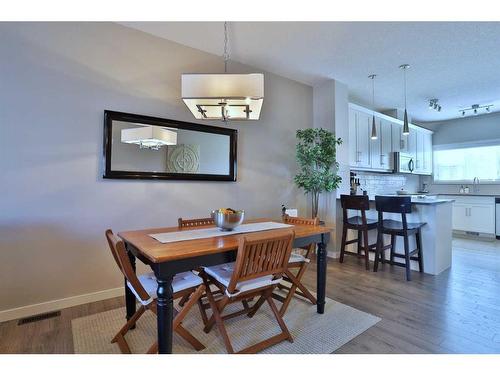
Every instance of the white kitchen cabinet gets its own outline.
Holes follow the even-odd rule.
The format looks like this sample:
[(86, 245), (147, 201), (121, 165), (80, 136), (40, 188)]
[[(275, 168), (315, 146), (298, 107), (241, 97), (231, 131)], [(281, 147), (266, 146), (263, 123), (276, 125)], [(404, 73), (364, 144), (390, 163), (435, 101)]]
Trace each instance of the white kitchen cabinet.
[[(424, 170), (424, 132), (419, 130), (412, 132), (414, 136), (413, 138), (415, 141), (415, 173), (419, 174), (423, 172)], [(410, 129), (413, 130), (415, 129)]]
[[(392, 131), (390, 122), (376, 117), (375, 122), (377, 134), (377, 139), (370, 139), (370, 149), (371, 169), (385, 171), (391, 171), (393, 168), (393, 163), (391, 162), (392, 142)], [(370, 137), (371, 135), (371, 119), (370, 121)]]
[(363, 168), (371, 168), (370, 141), (370, 123), (371, 117), (366, 113), (360, 111), (352, 110), (349, 113), (349, 124), (350, 162), (351, 166)]
[(452, 224), (453, 230), (458, 231), (485, 234), (492, 236), (495, 234), (495, 198), (491, 197), (473, 196), (446, 196), (456, 201), (453, 203)]
[(349, 104), (349, 152), (350, 166), (362, 170), (369, 170), (386, 172), (394, 170), (394, 151), (412, 155), (415, 161), (415, 173), (422, 174), (432, 174), (432, 132), (411, 125), (409, 135), (402, 134), (403, 124), (398, 120), (375, 112), (375, 120), (377, 131), (377, 139), (371, 140), (371, 129), (373, 112), (357, 105)]
[(422, 129), (411, 129), (410, 132), (413, 132), (413, 136), (410, 139), (410, 147), (413, 147), (415, 150), (415, 169), (414, 173), (424, 175), (428, 175), (432, 174), (432, 133)]
[(363, 112), (359, 112), (357, 118), (356, 127), (357, 149), (357, 155), (358, 159), (357, 164), (360, 167), (369, 168), (371, 167), (370, 146), (370, 124), (371, 116)]
[(358, 111), (352, 110), (354, 109), (349, 109), (349, 116), (348, 120), (349, 126), (349, 140), (348, 144), (349, 148), (349, 164), (352, 166), (357, 166), (357, 147), (356, 124)]
[(407, 153), (408, 151), (408, 136), (403, 134), (402, 132), (403, 126), (400, 124), (395, 122), (391, 124), (392, 130), (392, 151), (395, 152)]
[(392, 152), (392, 126), (391, 122), (383, 119), (380, 120), (381, 127), (380, 131), (381, 141), (381, 160), (382, 168), (388, 170), (393, 170), (394, 166), (394, 160)]
[(432, 137), (432, 133), (430, 132), (424, 132), (423, 142), (424, 146), (424, 151), (423, 170), (424, 174), (431, 175), (433, 170), (433, 158)]
[(416, 160), (417, 152), (417, 136), (418, 132), (419, 131), (414, 128), (410, 128), (410, 133), (406, 136), (407, 138), (407, 148), (406, 153), (412, 156), (414, 160)]
[(469, 205), (461, 203), (454, 202), (452, 210), (452, 226), (453, 230), (468, 231), (469, 226), (468, 219), (469, 219), (468, 214)]
[(495, 234), (495, 206), (492, 204), (487, 204), (483, 205), (477, 204), (473, 204), (469, 209), (469, 231), (481, 233)]

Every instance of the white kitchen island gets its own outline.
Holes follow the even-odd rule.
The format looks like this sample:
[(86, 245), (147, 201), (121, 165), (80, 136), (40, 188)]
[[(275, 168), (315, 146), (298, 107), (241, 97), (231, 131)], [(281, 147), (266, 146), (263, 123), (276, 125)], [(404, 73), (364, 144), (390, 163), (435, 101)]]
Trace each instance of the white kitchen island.
[[(412, 197), (412, 213), (407, 215), (408, 222), (424, 222), (427, 224), (421, 228), (422, 238), (422, 246), (424, 269), (424, 273), (435, 275), (439, 274), (451, 266), (452, 252), (452, 199), (426, 198), (417, 198)], [(337, 201), (337, 234), (342, 232), (342, 210), (339, 197)], [(377, 219), (374, 197), (370, 197), (370, 209), (367, 213), (367, 218), (373, 219)], [(396, 252), (404, 254), (403, 237), (396, 237)], [(401, 221), (401, 214), (394, 214), (384, 213), (384, 219), (392, 219)], [(377, 231), (372, 229), (369, 233), (369, 243), (371, 244), (376, 242)], [(410, 236), (410, 250), (416, 249), (415, 236)], [(341, 240), (341, 236), (336, 235), (336, 248), (340, 250)], [(356, 238), (357, 234), (355, 231), (349, 231), (348, 235), (348, 239)], [(418, 271), (418, 263), (411, 260), (411, 268)], [(390, 244), (390, 236), (385, 235), (384, 244)], [(348, 251), (356, 251), (356, 244), (351, 244)], [(355, 211), (351, 211), (349, 216), (360, 215)], [(374, 253), (370, 252), (370, 259), (374, 260)], [(389, 250), (387, 250), (386, 259), (389, 259)], [(378, 272), (383, 272), (383, 268), (381, 265)]]

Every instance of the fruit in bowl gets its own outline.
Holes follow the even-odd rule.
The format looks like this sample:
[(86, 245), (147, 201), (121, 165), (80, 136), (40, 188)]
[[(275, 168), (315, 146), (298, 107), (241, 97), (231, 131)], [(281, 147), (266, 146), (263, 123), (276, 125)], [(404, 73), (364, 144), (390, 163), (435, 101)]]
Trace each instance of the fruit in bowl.
[(229, 208), (220, 208), (213, 211), (211, 215), (214, 220), (215, 225), (223, 231), (231, 231), (241, 224), (244, 219), (244, 210), (236, 210)]

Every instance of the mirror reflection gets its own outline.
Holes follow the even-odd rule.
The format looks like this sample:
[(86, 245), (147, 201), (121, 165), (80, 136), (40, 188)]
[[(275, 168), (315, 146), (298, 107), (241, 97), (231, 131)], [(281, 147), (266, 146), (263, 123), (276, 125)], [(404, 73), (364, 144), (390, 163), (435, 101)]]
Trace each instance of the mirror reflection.
[[(168, 178), (173, 175), (177, 175), (181, 178), (186, 175), (195, 175), (191, 177), (187, 176), (188, 179), (196, 179), (196, 175), (203, 176), (209, 180), (211, 176), (218, 176), (225, 180), (234, 180), (235, 144), (236, 131), (234, 130), (173, 121), (165, 120), (165, 126), (137, 121), (132, 122), (127, 119), (108, 119), (105, 123), (112, 128), (106, 131), (112, 142), (105, 139), (106, 147), (106, 156), (110, 158), (109, 166), (106, 170), (105, 177), (114, 178)], [(184, 129), (182, 124), (189, 124), (185, 127), (201, 129)]]

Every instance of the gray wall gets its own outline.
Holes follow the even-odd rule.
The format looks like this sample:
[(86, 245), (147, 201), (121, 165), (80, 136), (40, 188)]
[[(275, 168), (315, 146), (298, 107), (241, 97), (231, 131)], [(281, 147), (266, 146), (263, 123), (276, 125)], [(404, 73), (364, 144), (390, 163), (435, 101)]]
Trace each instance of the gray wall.
[[(440, 122), (428, 123), (423, 123), (424, 126), (434, 131), (433, 138), (433, 144), (437, 145), (469, 142), (498, 139), (500, 140), (500, 113), (494, 113), (486, 115), (472, 116)], [(422, 181), (429, 183), (429, 190), (434, 193), (440, 193), (444, 194), (451, 193), (458, 193), (461, 184), (432, 184), (432, 178), (428, 177), (422, 177)], [(484, 184), (479, 187), (478, 193), (483, 194), (487, 194), (500, 195), (500, 184)]]
[(422, 123), (422, 125), (434, 131), (433, 140), (433, 145), (459, 143), (465, 142), (487, 140), (496, 138), (500, 139), (500, 113), (493, 113), (487, 115), (473, 116), (456, 119), (440, 122), (432, 122)]
[[(189, 121), (194, 120), (180, 99), (180, 77), (182, 72), (219, 72), (224, 68), (221, 58), (118, 25), (109, 23), (0, 23), (0, 167), (2, 174), (0, 191), (0, 310), (119, 287), (122, 282), (104, 239), (104, 229), (122, 230), (175, 225), (178, 217), (199, 217), (218, 207), (244, 208), (249, 217), (279, 217), (281, 204), (303, 208), (306, 201), (292, 183), (295, 170), (295, 130), (312, 126), (312, 87), (265, 72), (265, 99), (261, 121), (210, 124), (238, 128), (238, 181), (234, 183), (208, 182), (169, 182), (102, 179), (102, 152), (103, 110), (107, 109)], [(258, 70), (232, 63), (229, 68), (234, 72), (249, 72)]]

